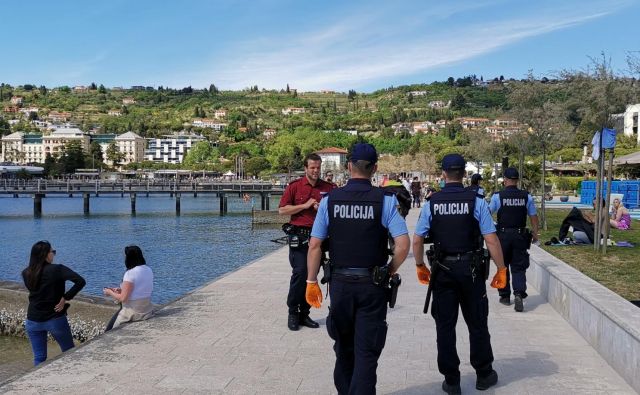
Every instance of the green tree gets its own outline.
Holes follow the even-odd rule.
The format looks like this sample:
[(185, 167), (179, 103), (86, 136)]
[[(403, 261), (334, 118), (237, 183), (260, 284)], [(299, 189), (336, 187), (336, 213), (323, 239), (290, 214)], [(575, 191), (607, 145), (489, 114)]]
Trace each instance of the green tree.
[(0, 136), (2, 136), (7, 135), (11, 133), (11, 130), (10, 125), (8, 121), (1, 117), (0, 118)]
[(270, 167), (270, 163), (266, 158), (262, 156), (252, 157), (247, 159), (244, 163), (244, 169), (246, 174), (257, 177), (262, 171), (266, 170)]
[(113, 167), (118, 167), (124, 158), (125, 157), (124, 153), (120, 152), (120, 151), (117, 145), (114, 140), (108, 147), (106, 151), (107, 160), (111, 161), (113, 163)]
[(195, 144), (188, 152), (186, 156), (183, 161), (184, 166), (192, 166), (197, 164), (204, 163), (211, 161), (214, 159), (213, 155), (214, 151), (209, 142), (203, 141)]
[(100, 145), (97, 141), (94, 141), (90, 143), (89, 156), (92, 160), (91, 164), (95, 167), (94, 164), (99, 164), (103, 162), (103, 154), (102, 149)]
[(104, 85), (102, 84), (100, 84), (98, 88), (98, 92), (102, 94), (108, 93), (107, 92), (107, 91)]
[(64, 147), (63, 153), (60, 159), (64, 173), (70, 174), (75, 172), (78, 168), (85, 168), (85, 156), (80, 141), (69, 141)]

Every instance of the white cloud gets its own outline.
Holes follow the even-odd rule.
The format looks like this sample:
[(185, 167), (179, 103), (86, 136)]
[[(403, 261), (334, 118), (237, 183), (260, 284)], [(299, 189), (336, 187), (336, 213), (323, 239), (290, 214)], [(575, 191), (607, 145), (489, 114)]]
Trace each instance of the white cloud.
[(378, 10), (369, 14), (350, 15), (323, 29), (302, 33), (298, 36), (271, 37), (238, 44), (234, 52), (206, 67), (206, 70), (184, 78), (195, 86), (207, 86), (211, 80), (224, 89), (239, 89), (257, 84), (261, 87), (279, 88), (288, 84), (301, 90), (335, 89), (342, 90), (359, 87), (376, 80), (411, 74), (462, 61), (491, 52), (524, 39), (579, 25), (617, 11), (629, 2), (595, 2), (576, 4), (559, 5), (553, 4), (546, 8), (541, 7), (525, 16), (517, 16), (482, 18), (482, 23), (460, 24), (453, 29), (452, 18), (459, 14), (472, 13), (479, 7), (495, 5), (495, 3), (472, 3), (454, 8), (445, 5), (422, 12), (415, 12), (404, 18)]

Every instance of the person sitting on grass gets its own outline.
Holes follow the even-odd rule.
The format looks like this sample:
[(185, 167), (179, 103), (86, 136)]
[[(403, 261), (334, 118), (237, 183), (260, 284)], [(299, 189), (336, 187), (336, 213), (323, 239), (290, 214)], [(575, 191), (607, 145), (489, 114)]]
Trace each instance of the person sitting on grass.
[(618, 197), (613, 200), (613, 212), (610, 221), (611, 226), (619, 230), (626, 230), (630, 229), (631, 225), (631, 217), (628, 210), (620, 200)]
[[(595, 231), (595, 216), (592, 212), (579, 210), (574, 206), (567, 216), (563, 221), (559, 230), (559, 242), (564, 242), (567, 236), (569, 229), (573, 227), (573, 241), (577, 244), (593, 244), (595, 239), (594, 235)], [(606, 223), (606, 212), (605, 201), (601, 199), (602, 204), (601, 208), (602, 228), (603, 230)], [(595, 198), (592, 203), (595, 211), (597, 201)]]

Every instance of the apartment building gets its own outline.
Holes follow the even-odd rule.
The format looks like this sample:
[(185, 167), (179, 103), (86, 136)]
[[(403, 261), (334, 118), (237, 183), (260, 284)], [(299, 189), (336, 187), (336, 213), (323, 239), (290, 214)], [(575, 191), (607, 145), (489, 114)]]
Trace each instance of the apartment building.
[(206, 140), (203, 136), (191, 134), (192, 135), (168, 135), (163, 138), (150, 139), (145, 154), (146, 160), (153, 161), (177, 164), (182, 162), (190, 149), (197, 143)]

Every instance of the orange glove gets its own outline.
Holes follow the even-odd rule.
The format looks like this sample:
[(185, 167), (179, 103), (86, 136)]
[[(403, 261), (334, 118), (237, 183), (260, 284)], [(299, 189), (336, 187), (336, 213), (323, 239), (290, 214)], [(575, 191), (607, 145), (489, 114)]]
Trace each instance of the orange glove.
[(306, 289), (305, 298), (308, 304), (316, 308), (320, 308), (322, 301), (322, 292), (317, 282), (307, 282)]
[(501, 269), (498, 269), (498, 271), (493, 278), (492, 282), (491, 282), (490, 286), (497, 289), (501, 289), (505, 287), (506, 287), (507, 281), (507, 268), (505, 267)]
[(417, 265), (416, 268), (417, 276), (418, 280), (421, 284), (428, 285), (430, 281), (430, 271), (426, 266), (424, 263), (420, 265)]

